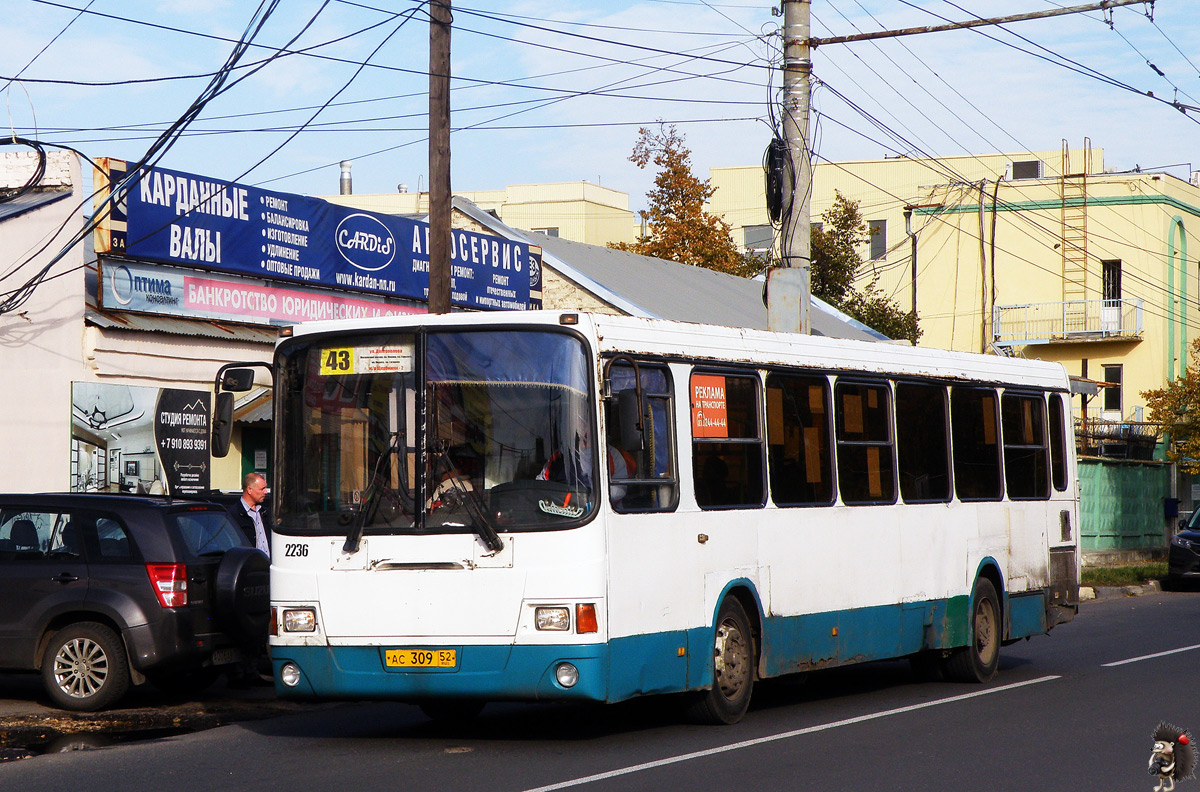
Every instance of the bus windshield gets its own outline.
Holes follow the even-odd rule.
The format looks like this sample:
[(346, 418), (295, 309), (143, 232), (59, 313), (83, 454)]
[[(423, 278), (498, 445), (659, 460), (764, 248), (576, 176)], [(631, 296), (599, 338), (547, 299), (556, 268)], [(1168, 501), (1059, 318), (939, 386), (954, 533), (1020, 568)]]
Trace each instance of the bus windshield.
[(597, 488), (590, 369), (581, 339), (563, 332), (528, 330), (481, 331), (339, 335), (300, 340), (281, 348), (282, 443), (297, 452), (283, 455), (276, 511), (279, 532), (343, 535), (360, 528), (365, 534), (472, 531), (486, 537), (503, 531), (558, 529), (576, 524), (594, 512)]

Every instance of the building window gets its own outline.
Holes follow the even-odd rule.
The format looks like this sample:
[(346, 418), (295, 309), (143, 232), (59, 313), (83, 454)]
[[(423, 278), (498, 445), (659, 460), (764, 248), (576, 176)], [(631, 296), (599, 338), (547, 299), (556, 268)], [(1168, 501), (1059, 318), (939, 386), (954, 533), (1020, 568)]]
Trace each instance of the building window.
[(547, 227), (545, 228), (536, 228), (530, 230), (533, 232), (556, 238), (559, 236), (559, 227)]
[(1121, 260), (1105, 260), (1101, 262), (1102, 268), (1102, 298), (1106, 301), (1118, 301), (1122, 299), (1121, 271)]
[(1025, 179), (1036, 179), (1042, 177), (1042, 163), (1038, 160), (1031, 160), (1027, 161), (1014, 161), (1012, 164), (1012, 179), (1016, 180)]
[[(1111, 384), (1104, 388), (1103, 409), (1106, 413), (1116, 413), (1115, 419), (1119, 419), (1123, 411), (1122, 398), (1122, 365), (1103, 365), (1104, 382)], [(1106, 421), (1109, 416), (1105, 416)]]
[(870, 260), (876, 260), (883, 259), (886, 255), (887, 248), (886, 231), (886, 220), (870, 220), (868, 223), (868, 229), (870, 237)]
[(743, 226), (744, 249), (749, 252), (769, 252), (773, 247), (773, 229), (771, 225)]

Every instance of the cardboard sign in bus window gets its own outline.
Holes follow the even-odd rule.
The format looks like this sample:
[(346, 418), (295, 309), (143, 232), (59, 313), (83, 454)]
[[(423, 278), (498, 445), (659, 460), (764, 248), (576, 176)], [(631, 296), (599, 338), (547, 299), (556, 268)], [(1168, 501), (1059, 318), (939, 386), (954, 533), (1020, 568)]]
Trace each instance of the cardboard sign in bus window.
[(726, 377), (717, 375), (694, 374), (691, 379), (691, 409), (693, 438), (725, 438), (729, 437), (727, 414)]

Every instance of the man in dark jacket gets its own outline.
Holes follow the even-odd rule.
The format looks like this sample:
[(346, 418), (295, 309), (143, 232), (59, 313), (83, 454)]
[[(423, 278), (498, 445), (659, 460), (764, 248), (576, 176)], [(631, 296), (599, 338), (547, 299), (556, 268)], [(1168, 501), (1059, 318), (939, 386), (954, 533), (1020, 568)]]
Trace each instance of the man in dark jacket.
[(265, 477), (258, 473), (247, 473), (243, 480), (242, 495), (236, 503), (229, 509), (236, 522), (261, 551), (270, 557), (270, 539), (271, 535), (269, 514), (263, 504), (267, 496), (267, 483)]
[[(267, 485), (265, 477), (252, 471), (244, 476), (241, 497), (227, 510), (248, 538), (255, 542), (256, 547), (270, 557), (270, 518), (264, 503), (267, 497)], [(247, 649), (247, 657), (243, 662), (230, 668), (228, 674), (230, 687), (245, 687), (255, 684), (270, 684), (270, 675), (264, 672), (269, 668), (265, 634), (261, 642)]]

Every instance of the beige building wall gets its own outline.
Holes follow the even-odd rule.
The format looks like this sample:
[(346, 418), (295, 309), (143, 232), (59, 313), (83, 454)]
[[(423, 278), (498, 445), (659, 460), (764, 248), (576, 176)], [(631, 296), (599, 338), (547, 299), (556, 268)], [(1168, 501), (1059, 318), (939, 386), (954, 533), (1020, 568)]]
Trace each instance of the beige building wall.
[[(629, 208), (629, 196), (625, 193), (586, 182), (510, 185), (502, 190), (458, 191), (454, 193), (471, 201), (485, 211), (493, 212), (503, 222), (511, 227), (529, 231), (537, 231), (588, 244), (603, 245), (609, 242), (632, 242), (635, 237), (634, 215)], [(330, 202), (388, 214), (421, 215), (428, 213), (428, 193), (397, 193), (393, 194), (364, 194), (324, 196)]]
[[(815, 169), (810, 215), (816, 223), (838, 193), (857, 203), (864, 220), (881, 226), (880, 255), (872, 259), (869, 245), (862, 248), (867, 280), (877, 276), (877, 285), (903, 309), (910, 309), (913, 278), (912, 238), (906, 233), (904, 210), (915, 206), (910, 225), (916, 236), (917, 306), (922, 335), (919, 345), (967, 351), (1009, 353), (1061, 362), (1072, 373), (1098, 380), (1105, 379), (1105, 366), (1121, 366), (1120, 410), (1105, 411), (1103, 395), (1090, 400), (1089, 417), (1129, 421), (1144, 417), (1142, 391), (1160, 387), (1183, 372), (1188, 342), (1200, 335), (1200, 277), (1196, 260), (1200, 249), (1200, 187), (1164, 174), (1104, 174), (1103, 150), (1073, 149), (1014, 154), (993, 154), (929, 160), (893, 159), (819, 164)], [(766, 222), (762, 169), (757, 166), (712, 169), (712, 184), (718, 188), (709, 207), (737, 228)], [(1120, 271), (1120, 303), (1106, 302), (1104, 265)], [(1086, 173), (1086, 179), (1061, 177)]]

